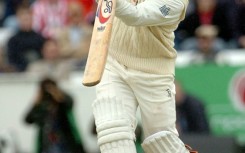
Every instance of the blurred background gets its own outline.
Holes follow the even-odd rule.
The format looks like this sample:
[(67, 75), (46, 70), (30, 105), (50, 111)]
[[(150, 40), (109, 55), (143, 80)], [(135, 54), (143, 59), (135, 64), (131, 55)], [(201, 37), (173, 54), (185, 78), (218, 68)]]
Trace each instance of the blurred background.
[[(95, 97), (95, 87), (86, 88), (81, 83), (89, 47), (97, 4), (92, 0), (0, 0), (0, 153), (66, 153), (71, 152), (80, 153), (98, 153), (94, 123), (91, 107), (91, 103)], [(185, 20), (180, 25), (176, 31), (175, 47), (178, 53), (176, 64), (176, 85), (177, 121), (176, 125), (183, 140), (201, 153), (245, 153), (245, 18), (245, 0), (190, 0)], [(142, 133), (139, 120), (139, 125), (137, 129), (137, 153), (143, 152), (139, 145)]]

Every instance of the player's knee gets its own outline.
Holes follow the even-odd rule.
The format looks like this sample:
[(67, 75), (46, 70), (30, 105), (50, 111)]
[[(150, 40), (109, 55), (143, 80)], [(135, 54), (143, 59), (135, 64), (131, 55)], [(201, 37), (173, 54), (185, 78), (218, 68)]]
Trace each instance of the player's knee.
[(100, 145), (116, 141), (123, 140), (134, 140), (135, 138), (134, 130), (134, 126), (127, 116), (123, 108), (124, 107), (121, 101), (118, 99), (114, 97), (115, 98), (103, 98), (95, 100), (93, 104), (93, 110), (95, 118), (97, 134), (98, 134), (98, 144)]
[(152, 135), (145, 139), (142, 145), (143, 148), (146, 153), (188, 153), (188, 151), (185, 147), (184, 143), (181, 141), (177, 135), (171, 132), (167, 131), (162, 131)]
[(100, 145), (116, 141), (123, 140), (134, 140), (134, 135), (131, 128), (128, 124), (126, 120), (117, 120), (115, 121), (108, 121), (102, 124), (100, 124), (97, 126), (98, 140), (98, 144)]

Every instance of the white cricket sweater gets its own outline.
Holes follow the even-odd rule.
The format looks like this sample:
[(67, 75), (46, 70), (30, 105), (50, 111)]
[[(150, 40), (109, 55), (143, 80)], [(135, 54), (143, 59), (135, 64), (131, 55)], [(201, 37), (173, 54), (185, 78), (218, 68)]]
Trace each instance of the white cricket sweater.
[(174, 48), (174, 31), (178, 26), (179, 22), (184, 19), (186, 10), (188, 4), (188, 0), (139, 0), (137, 5), (135, 6), (126, 0), (117, 0), (116, 9), (116, 16), (113, 23), (112, 35), (109, 50), (109, 56), (115, 59), (120, 63), (130, 68), (148, 73), (161, 74), (175, 74), (175, 60), (177, 56), (177, 52)]

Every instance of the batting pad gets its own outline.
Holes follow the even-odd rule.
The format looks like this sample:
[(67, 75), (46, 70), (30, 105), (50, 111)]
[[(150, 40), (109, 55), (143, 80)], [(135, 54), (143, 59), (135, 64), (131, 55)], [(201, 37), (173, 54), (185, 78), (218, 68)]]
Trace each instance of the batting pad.
[(125, 112), (123, 103), (118, 99), (114, 97), (112, 98), (104, 98), (96, 99), (92, 106), (96, 124), (97, 135), (98, 139), (98, 143), (100, 147), (102, 153), (136, 153), (135, 148), (134, 141), (135, 137), (133, 125), (132, 124), (129, 118), (127, 118), (127, 114)]
[(109, 143), (104, 144), (100, 146), (101, 153), (136, 153), (136, 150), (134, 142), (131, 140), (119, 140), (121, 141), (117, 141)]
[(189, 152), (185, 147), (184, 143), (180, 140), (178, 136), (168, 131), (162, 131), (150, 136), (151, 137), (146, 138), (143, 143), (142, 146), (146, 153), (189, 153)]

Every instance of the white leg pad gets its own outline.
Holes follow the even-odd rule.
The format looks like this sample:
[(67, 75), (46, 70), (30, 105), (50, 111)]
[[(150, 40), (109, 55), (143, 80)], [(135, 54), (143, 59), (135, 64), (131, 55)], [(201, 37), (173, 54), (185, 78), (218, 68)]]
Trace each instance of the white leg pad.
[(119, 140), (121, 141), (116, 141), (109, 143), (104, 144), (100, 146), (101, 153), (136, 153), (135, 145), (133, 141), (131, 140)]
[(108, 121), (97, 126), (98, 139), (98, 143), (99, 145), (102, 144), (109, 142), (111, 142), (121, 140), (134, 140), (134, 134), (131, 133), (132, 130), (133, 129), (128, 126), (128, 121), (126, 120), (120, 119), (122, 120), (116, 120), (116, 122), (112, 121)]
[(101, 98), (96, 100), (93, 104), (93, 111), (95, 119), (97, 133), (98, 141), (99, 146), (102, 153), (136, 153), (136, 151), (134, 143), (135, 137), (134, 130), (135, 126), (131, 120), (127, 117), (127, 113), (125, 113), (125, 111), (123, 103), (118, 99), (114, 97), (112, 98)]
[(173, 133), (172, 133), (168, 131), (161, 131), (163, 132), (159, 132), (145, 139), (142, 145), (143, 148), (146, 153), (189, 153), (189, 152), (185, 147), (184, 143), (180, 140), (178, 136)]

